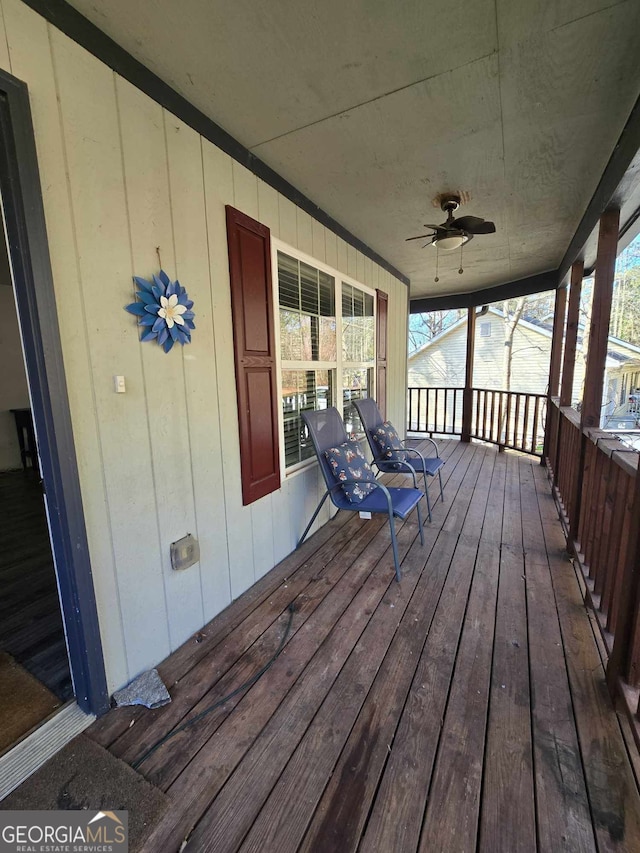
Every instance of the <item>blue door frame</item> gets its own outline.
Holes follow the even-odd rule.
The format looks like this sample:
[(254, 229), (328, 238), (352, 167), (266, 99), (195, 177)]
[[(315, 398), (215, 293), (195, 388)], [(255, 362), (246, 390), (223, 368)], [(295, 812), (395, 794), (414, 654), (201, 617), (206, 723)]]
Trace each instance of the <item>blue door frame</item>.
[(85, 712), (99, 715), (108, 709), (109, 704), (95, 598), (68, 401), (32, 121), (26, 84), (0, 70), (0, 191), (22, 337), (48, 510), (49, 522), (76, 701)]

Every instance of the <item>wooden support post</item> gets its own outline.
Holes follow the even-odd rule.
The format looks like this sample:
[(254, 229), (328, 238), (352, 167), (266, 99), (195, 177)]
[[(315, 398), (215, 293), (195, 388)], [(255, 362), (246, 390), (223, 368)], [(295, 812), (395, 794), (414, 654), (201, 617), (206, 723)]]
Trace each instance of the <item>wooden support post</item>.
[(463, 393), (463, 407), (461, 440), (469, 443), (471, 439), (472, 423), (473, 397), (473, 368), (474, 360), (476, 307), (468, 307), (467, 332), (466, 366), (465, 385)]
[(582, 490), (585, 472), (586, 446), (588, 439), (585, 433), (586, 428), (600, 426), (605, 364), (607, 353), (610, 317), (616, 256), (619, 233), (619, 210), (608, 210), (603, 213), (600, 220), (600, 225), (591, 316), (591, 321), (581, 418), (580, 450), (574, 507), (571, 513), (569, 537), (569, 547), (576, 547), (582, 508)]
[[(620, 598), (621, 604), (616, 626), (613, 646), (607, 666), (606, 678), (610, 693), (615, 698), (618, 690), (620, 678), (637, 685), (640, 675), (634, 667), (634, 643), (638, 643), (638, 638), (633, 636), (638, 610), (640, 606), (640, 524), (632, 523), (629, 527), (627, 548), (621, 587), (625, 592)], [(640, 518), (640, 470), (636, 473), (631, 518), (636, 519)]]
[(584, 264), (583, 260), (578, 260), (571, 266), (571, 280), (567, 318), (564, 350), (562, 372), (562, 380), (560, 394), (560, 406), (571, 406), (572, 398), (579, 318), (581, 290), (584, 273)]
[[(564, 285), (556, 290), (552, 339), (548, 390), (547, 397), (547, 413), (550, 411), (552, 397), (556, 397), (559, 392), (560, 373), (565, 320), (567, 291)], [(545, 431), (543, 453), (541, 464), (545, 464), (549, 456), (550, 445), (557, 446), (557, 433), (553, 443), (549, 425)], [(548, 416), (547, 425), (551, 420)]]
[(566, 308), (567, 289), (564, 285), (556, 290), (550, 365), (548, 397), (553, 397), (558, 396), (559, 391), (560, 375)]
[(605, 364), (607, 353), (610, 317), (617, 247), (619, 232), (619, 210), (608, 210), (601, 216), (595, 274), (594, 289), (585, 380), (585, 389), (582, 403), (581, 422), (582, 427), (600, 427)]

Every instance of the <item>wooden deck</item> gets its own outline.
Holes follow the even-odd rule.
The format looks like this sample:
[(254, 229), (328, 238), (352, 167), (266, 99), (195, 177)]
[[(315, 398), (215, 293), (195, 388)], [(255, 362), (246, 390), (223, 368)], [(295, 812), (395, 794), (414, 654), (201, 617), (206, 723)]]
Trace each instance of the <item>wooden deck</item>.
[(388, 527), (381, 518), (365, 521), (343, 512), (159, 667), (174, 700), (157, 711), (117, 709), (95, 724), (88, 734), (127, 762), (136, 763), (157, 741), (250, 679), (276, 651), (289, 623), (288, 605), (295, 604), (291, 628), (281, 655), (255, 683), (164, 744), (140, 763), (139, 771), (176, 801), (165, 820), (151, 831), (144, 851), (178, 851), (212, 851), (402, 852), (640, 851), (640, 802), (636, 774), (639, 760), (623, 719), (614, 713), (605, 687), (601, 654), (573, 567), (564, 553), (564, 540), (543, 469), (535, 459), (453, 441), (441, 443), (445, 462), (445, 503), (436, 504), (424, 547), (419, 544), (415, 514), (398, 528), (404, 575), (400, 585), (394, 581)]

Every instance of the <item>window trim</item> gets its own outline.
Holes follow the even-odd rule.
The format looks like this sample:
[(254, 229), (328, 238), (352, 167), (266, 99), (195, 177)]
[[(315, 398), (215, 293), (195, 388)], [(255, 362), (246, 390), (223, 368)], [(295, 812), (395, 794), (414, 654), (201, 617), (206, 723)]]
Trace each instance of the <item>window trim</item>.
[[(343, 413), (342, 393), (343, 389), (343, 367), (350, 369), (372, 369), (372, 393), (375, 398), (377, 380), (376, 371), (377, 341), (375, 334), (377, 326), (377, 312), (376, 289), (367, 285), (312, 256), (271, 235), (271, 255), (273, 290), (272, 307), (275, 334), (276, 364), (276, 378), (278, 401), (278, 437), (280, 452), (281, 479), (284, 484), (286, 479), (304, 472), (318, 463), (315, 457), (301, 461), (289, 467), (286, 466), (284, 443), (284, 415), (282, 409), (282, 376), (283, 370), (307, 369), (312, 370), (335, 370), (335, 399), (333, 403), (342, 417)], [(311, 362), (283, 361), (281, 357), (281, 343), (279, 313), (278, 263), (277, 258), (279, 251), (309, 265), (334, 277), (336, 284), (336, 292), (334, 296), (336, 316), (336, 362), (317, 361)], [(343, 362), (342, 351), (342, 286), (343, 282), (373, 296), (374, 355), (372, 362)]]

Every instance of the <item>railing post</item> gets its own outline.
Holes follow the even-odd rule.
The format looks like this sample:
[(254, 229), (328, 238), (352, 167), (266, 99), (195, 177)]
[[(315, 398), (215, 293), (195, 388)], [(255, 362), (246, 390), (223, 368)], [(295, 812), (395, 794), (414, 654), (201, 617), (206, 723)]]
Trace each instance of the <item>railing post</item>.
[(563, 421), (562, 408), (571, 406), (575, 368), (582, 282), (584, 275), (584, 260), (576, 260), (571, 268), (570, 286), (565, 335), (560, 396), (558, 405), (557, 432), (554, 458), (549, 460), (553, 470), (553, 480), (554, 486), (558, 487), (558, 470), (560, 462), (562, 425)]
[(601, 217), (600, 224), (596, 264), (587, 360), (581, 416), (581, 427), (600, 427), (605, 363), (607, 354), (610, 319), (617, 247), (619, 232), (619, 210), (606, 210)]
[(571, 280), (566, 328), (562, 372), (562, 380), (560, 394), (560, 407), (570, 406), (572, 399), (579, 317), (581, 290), (584, 273), (584, 264), (583, 260), (576, 260), (572, 266), (571, 271)]
[[(551, 412), (552, 398), (558, 395), (559, 387), (562, 347), (564, 331), (567, 292), (564, 284), (556, 290), (550, 363), (549, 380), (547, 398), (547, 411)], [(549, 456), (549, 449), (551, 445), (556, 446), (557, 442), (557, 435), (554, 442), (551, 441), (550, 417), (547, 421), (548, 426), (545, 432), (543, 454), (540, 464), (545, 464)]]
[(571, 514), (571, 519), (569, 535), (571, 544), (575, 550), (582, 508), (582, 490), (585, 471), (586, 443), (589, 439), (585, 436), (585, 429), (589, 427), (600, 427), (605, 363), (607, 355), (609, 330), (617, 247), (619, 232), (619, 210), (614, 209), (605, 211), (600, 218), (600, 223), (591, 315), (591, 321), (581, 414), (580, 433), (580, 450), (576, 491), (575, 507)]
[[(637, 683), (640, 674), (633, 669), (635, 662), (632, 658), (634, 627), (640, 605), (640, 524), (632, 522), (629, 527), (625, 562), (620, 588), (622, 592), (619, 599), (621, 604), (617, 620), (613, 646), (607, 666), (606, 675), (607, 684), (611, 694), (615, 699), (619, 686), (620, 678)], [(631, 518), (637, 520), (640, 516), (640, 469), (635, 478)]]
[(461, 441), (469, 443), (471, 439), (472, 427), (473, 391), (473, 368), (475, 344), (475, 329), (476, 311), (475, 307), (468, 308), (467, 329), (467, 338), (466, 361), (465, 384), (463, 395), (463, 408)]

